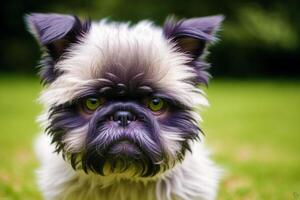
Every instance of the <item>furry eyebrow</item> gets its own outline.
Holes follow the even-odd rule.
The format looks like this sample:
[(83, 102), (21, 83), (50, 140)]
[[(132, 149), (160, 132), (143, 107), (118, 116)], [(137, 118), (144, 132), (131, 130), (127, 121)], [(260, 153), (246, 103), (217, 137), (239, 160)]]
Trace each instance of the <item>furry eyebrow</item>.
[(143, 98), (150, 97), (157, 97), (161, 98), (171, 105), (171, 106), (183, 109), (190, 110), (193, 108), (183, 103), (174, 97), (174, 95), (170, 94), (166, 91), (158, 90), (149, 86), (143, 86), (136, 88), (138, 89), (133, 90), (134, 92), (131, 91), (123, 93), (119, 93), (115, 91), (114, 90), (118, 89), (111, 86), (95, 87), (97, 86), (90, 86), (90, 87), (80, 94), (76, 96), (73, 100), (68, 103), (68, 105), (73, 104), (75, 104), (81, 101), (82, 99), (93, 96), (106, 97), (111, 98), (109, 97), (120, 99), (135, 99), (142, 100)]
[(152, 87), (144, 85), (145, 86), (140, 86), (136, 88), (128, 90), (130, 89), (124, 84), (118, 83), (120, 84), (114, 85), (108, 85), (98, 86), (92, 85), (88, 87), (82, 92), (76, 96), (73, 100), (70, 101), (70, 103), (75, 103), (79, 101), (84, 98), (86, 98), (92, 96), (99, 96), (117, 98), (131, 97), (135, 98), (138, 97), (138, 98), (146, 96), (150, 96), (152, 95), (154, 90)]
[(172, 95), (165, 92), (160, 91), (152, 94), (154, 95), (152, 96), (156, 96), (163, 99), (169, 103), (170, 104), (178, 108), (184, 109), (187, 110), (192, 110), (192, 107), (189, 106), (181, 102)]

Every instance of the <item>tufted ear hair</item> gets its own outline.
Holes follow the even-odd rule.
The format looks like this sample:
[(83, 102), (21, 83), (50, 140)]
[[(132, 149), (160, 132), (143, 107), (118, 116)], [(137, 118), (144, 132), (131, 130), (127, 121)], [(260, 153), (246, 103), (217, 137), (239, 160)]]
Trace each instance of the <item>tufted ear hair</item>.
[(217, 16), (212, 16), (196, 18), (186, 19), (181, 20), (177, 21), (172, 17), (167, 19), (164, 25), (163, 31), (164, 35), (167, 39), (171, 39), (172, 42), (175, 42), (179, 49), (183, 52), (188, 54), (194, 59), (196, 59), (204, 53), (205, 48), (208, 43), (216, 41), (215, 33), (219, 28), (220, 25), (224, 18), (222, 15), (215, 15)]
[(37, 40), (45, 54), (43, 61), (40, 73), (41, 77), (44, 82), (49, 83), (55, 80), (59, 74), (58, 69), (55, 69), (54, 64), (58, 61), (69, 46), (73, 43), (78, 42), (80, 37), (89, 30), (90, 26), (90, 21), (80, 21), (78, 17), (70, 15), (56, 14), (49, 14), (33, 13), (25, 16), (25, 20), (27, 24), (29, 30)]

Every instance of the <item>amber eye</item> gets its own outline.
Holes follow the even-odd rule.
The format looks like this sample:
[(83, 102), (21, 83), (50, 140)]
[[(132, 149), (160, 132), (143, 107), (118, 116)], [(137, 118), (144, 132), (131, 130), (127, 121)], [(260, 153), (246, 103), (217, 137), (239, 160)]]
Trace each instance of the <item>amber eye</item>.
[(91, 112), (92, 111), (94, 111), (104, 103), (103, 99), (94, 97), (91, 97), (87, 98), (84, 102), (84, 109)]
[(157, 97), (154, 97), (148, 100), (148, 105), (149, 109), (150, 109), (155, 112), (161, 111), (164, 107), (165, 103), (161, 98)]

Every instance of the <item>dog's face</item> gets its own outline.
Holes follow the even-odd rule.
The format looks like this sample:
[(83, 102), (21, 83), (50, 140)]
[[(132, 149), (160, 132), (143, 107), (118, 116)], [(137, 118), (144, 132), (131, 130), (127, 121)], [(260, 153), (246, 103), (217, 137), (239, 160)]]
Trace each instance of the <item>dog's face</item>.
[(208, 74), (204, 71), (208, 65), (200, 58), (203, 54), (207, 43), (215, 40), (214, 33), (222, 20), (222, 16), (217, 16), (177, 21), (171, 19), (167, 20), (162, 31), (146, 20), (133, 26), (127, 24), (111, 23), (104, 20), (99, 22), (80, 21), (77, 17), (64, 15), (50, 14), (33, 14), (27, 16), (27, 22), (31, 31), (40, 43), (44, 52), (41, 69), (41, 77), (46, 86), (41, 96), (41, 100), (45, 105), (47, 110), (44, 121), (47, 131), (56, 147), (57, 152), (61, 152), (67, 162), (71, 163), (74, 169), (97, 173), (104, 176), (115, 175), (130, 177), (152, 177), (171, 168), (183, 159), (192, 142), (198, 138), (201, 132), (198, 127), (199, 117), (193, 110), (195, 106), (208, 104), (201, 91), (197, 86), (202, 83), (207, 84)]

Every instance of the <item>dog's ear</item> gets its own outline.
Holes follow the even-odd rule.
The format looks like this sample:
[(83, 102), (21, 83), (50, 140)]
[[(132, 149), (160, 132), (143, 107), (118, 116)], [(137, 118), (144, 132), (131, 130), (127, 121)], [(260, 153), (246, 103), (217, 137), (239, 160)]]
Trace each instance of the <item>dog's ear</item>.
[(49, 83), (56, 79), (59, 74), (59, 70), (55, 68), (55, 63), (59, 60), (66, 50), (72, 43), (76, 43), (81, 36), (89, 30), (90, 26), (90, 21), (80, 21), (78, 17), (69, 15), (55, 14), (49, 14), (33, 13), (25, 16), (25, 20), (27, 24), (29, 30), (37, 40), (45, 54), (43, 61), (43, 65), (40, 72), (41, 77), (44, 82)]
[(185, 19), (177, 21), (172, 17), (167, 19), (164, 25), (163, 31), (164, 35), (167, 39), (171, 39), (171, 41), (176, 43), (177, 47), (183, 52), (189, 55), (191, 58), (196, 59), (203, 54), (205, 48), (208, 43), (216, 41), (215, 33), (219, 28), (221, 23), (224, 18), (222, 15), (218, 15), (214, 16), (204, 17), (197, 18)]

